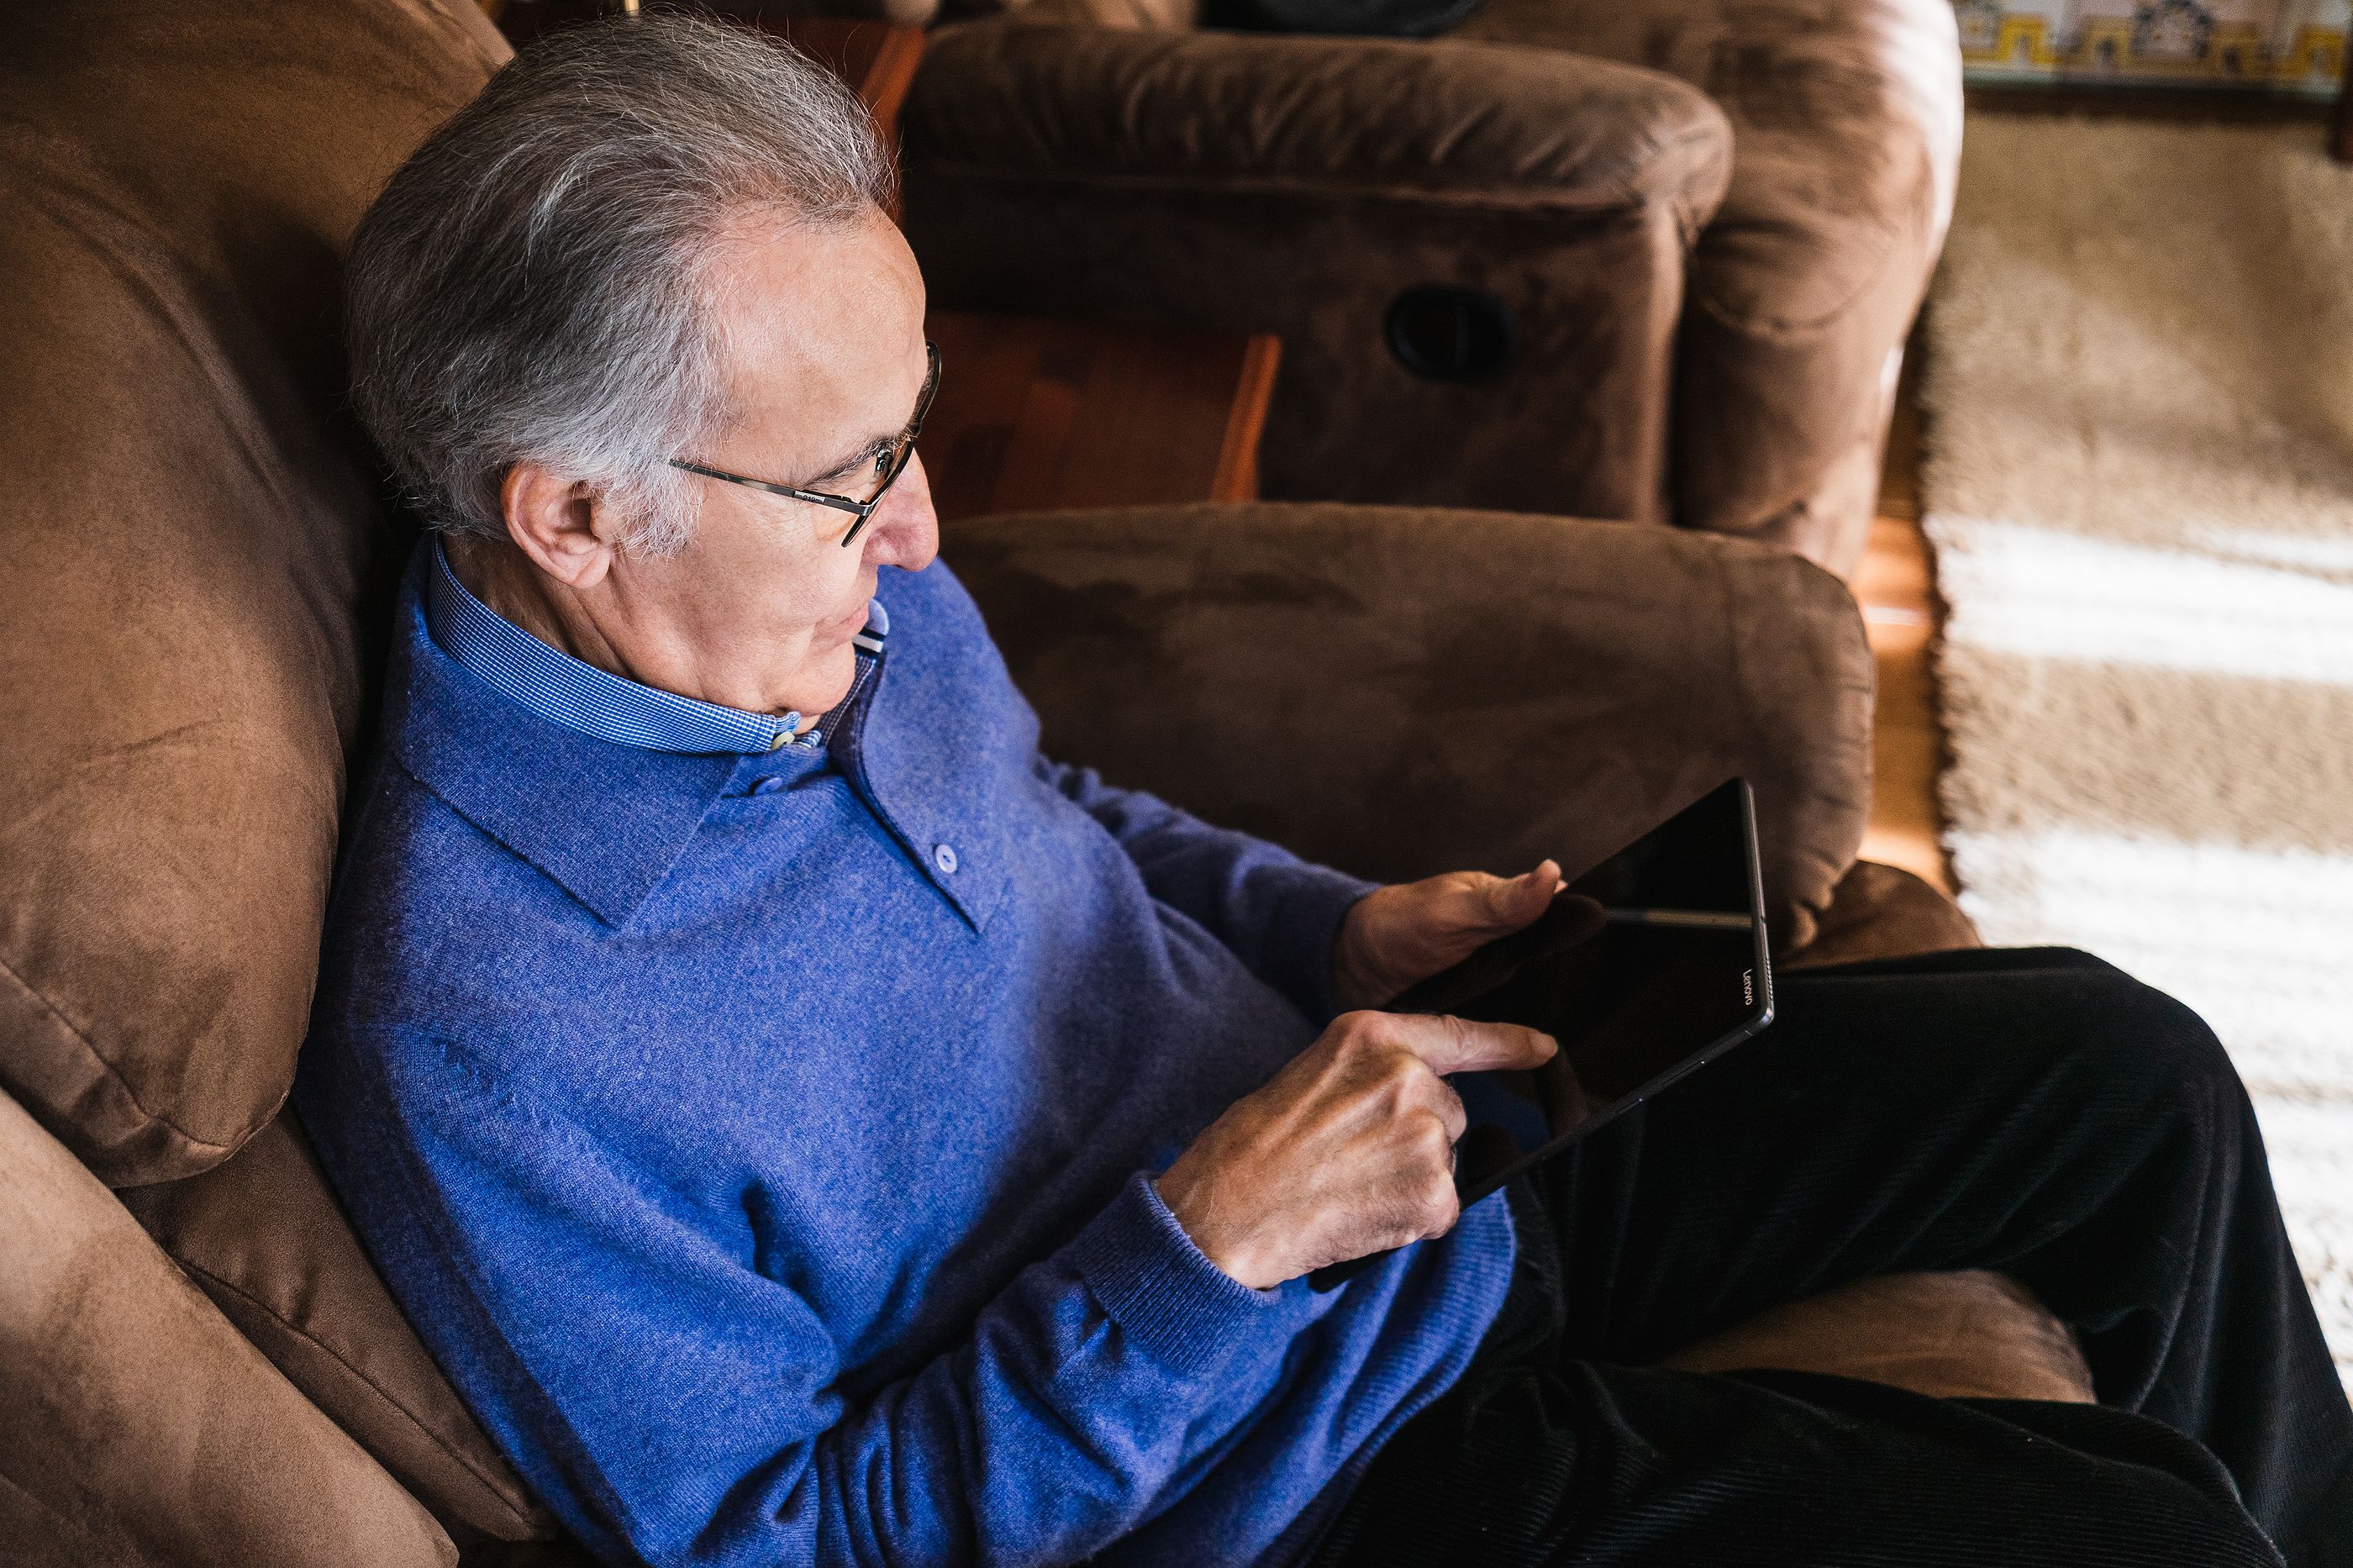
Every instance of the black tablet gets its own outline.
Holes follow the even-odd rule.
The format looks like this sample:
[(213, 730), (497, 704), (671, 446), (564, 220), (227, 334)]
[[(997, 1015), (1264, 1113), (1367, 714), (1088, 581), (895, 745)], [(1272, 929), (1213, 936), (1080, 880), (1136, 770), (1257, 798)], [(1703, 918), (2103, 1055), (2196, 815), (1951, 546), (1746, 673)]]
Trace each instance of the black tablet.
[(1397, 997), (1385, 1011), (1438, 1013), (1523, 1024), (1550, 1033), (1562, 1047), (1551, 1063), (1532, 1072), (1465, 1073), (1450, 1079), (1469, 1113), (1466, 1132), (1457, 1148), (1457, 1187), (1465, 1206), (1687, 1075), (1771, 1023), (1773, 1006), (1753, 801), (1746, 781), (1736, 777), (1578, 878), (1539, 921)]

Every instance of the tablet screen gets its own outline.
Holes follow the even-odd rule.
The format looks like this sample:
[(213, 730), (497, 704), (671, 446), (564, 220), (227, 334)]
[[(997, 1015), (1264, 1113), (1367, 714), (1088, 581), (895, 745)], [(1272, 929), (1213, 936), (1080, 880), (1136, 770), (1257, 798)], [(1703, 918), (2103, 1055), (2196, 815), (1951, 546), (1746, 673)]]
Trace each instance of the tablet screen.
[[(1750, 797), (1746, 782), (1736, 778), (1570, 884), (1601, 907), (1584, 906), (1573, 945), (1551, 952), (1535, 937), (1509, 975), (1474, 997), (1445, 997), (1445, 975), (1399, 998), (1393, 1006), (1525, 1024), (1554, 1035), (1562, 1048), (1553, 1061), (1535, 1072), (1461, 1074), (1452, 1078), (1470, 1121), (1457, 1151), (1457, 1184), (1467, 1204), (1564, 1143), (1592, 1130), (1770, 1023), (1772, 1004)], [(1418, 993), (1449, 1005), (1413, 1007)], [(1484, 981), (1497, 980), (1493, 954)]]

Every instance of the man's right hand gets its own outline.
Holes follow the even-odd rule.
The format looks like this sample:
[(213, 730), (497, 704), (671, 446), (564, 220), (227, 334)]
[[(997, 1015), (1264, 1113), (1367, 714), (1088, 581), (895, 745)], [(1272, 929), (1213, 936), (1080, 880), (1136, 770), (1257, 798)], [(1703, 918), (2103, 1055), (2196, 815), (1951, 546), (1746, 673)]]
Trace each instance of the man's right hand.
[(1355, 1012), (1339, 1016), (1316, 1041), (1261, 1088), (1229, 1108), (1155, 1183), (1161, 1198), (1205, 1256), (1243, 1285), (1264, 1289), (1320, 1268), (1442, 1235), (1460, 1215), (1452, 1175), (1452, 1147), (1466, 1125), (1463, 1108), (1442, 1077), (1459, 1071), (1534, 1068), (1558, 1049), (1552, 1037), (1525, 1026), (1427, 1016)]

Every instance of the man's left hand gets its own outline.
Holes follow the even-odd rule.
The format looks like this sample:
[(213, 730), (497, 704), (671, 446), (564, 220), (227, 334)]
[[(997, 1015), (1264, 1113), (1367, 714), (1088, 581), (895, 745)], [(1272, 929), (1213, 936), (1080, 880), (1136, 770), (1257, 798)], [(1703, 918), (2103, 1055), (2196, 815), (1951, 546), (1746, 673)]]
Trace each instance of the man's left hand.
[(1334, 952), (1334, 1000), (1337, 1011), (1378, 1007), (1409, 986), (1461, 961), (1482, 945), (1527, 926), (1544, 912), (1564, 884), (1557, 863), (1548, 858), (1530, 871), (1510, 879), (1475, 871), (1448, 873), (1415, 882), (1381, 887), (1358, 900), (1345, 915)]

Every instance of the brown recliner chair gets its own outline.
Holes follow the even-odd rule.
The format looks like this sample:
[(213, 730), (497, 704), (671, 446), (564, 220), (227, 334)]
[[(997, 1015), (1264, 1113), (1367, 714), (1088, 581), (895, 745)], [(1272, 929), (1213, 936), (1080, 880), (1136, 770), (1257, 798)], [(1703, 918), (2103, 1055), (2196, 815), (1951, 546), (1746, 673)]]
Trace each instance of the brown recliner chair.
[[(368, 196), (430, 126), (480, 88), (504, 51), (464, 0), (67, 0), (16, 16), (0, 76), (0, 1557), (39, 1566), (363, 1568), (575, 1560), (399, 1315), (282, 1104), (303, 1030), (348, 760), (362, 741), (403, 537), (344, 406), (334, 330), (340, 253)], [(1352, 507), (1256, 507), (997, 519), (961, 527), (949, 543), (1062, 752), (1371, 875), (1592, 856), (1734, 771), (1756, 780), (1781, 942), (1795, 963), (1971, 941), (1957, 910), (1901, 872), (1851, 863), (1864, 816), (1872, 668), (1852, 605), (1834, 580), (1789, 556), (1717, 538), (1549, 519)], [(1990, 1275), (1874, 1280), (1692, 1349), (1683, 1365), (1811, 1365), (1941, 1391), (2085, 1395), (2066, 1331)], [(1442, 706), (1476, 745), (1426, 744), (1415, 722)]]
[(1866, 542), (1900, 353), (1950, 215), (1960, 134), (1959, 60), (1947, 0), (1491, 0), (1445, 37), (1414, 41), (1201, 31), (1199, 0), (1004, 0), (1009, 14), (937, 31), (902, 114), (906, 227), (941, 304), (1279, 332), (1286, 353), (1261, 458), (1268, 496), (1489, 507), (1674, 523), (1774, 542), (1845, 575)]

